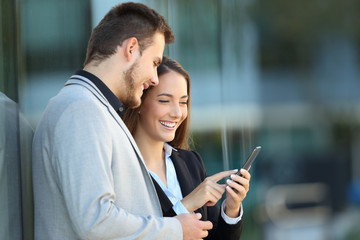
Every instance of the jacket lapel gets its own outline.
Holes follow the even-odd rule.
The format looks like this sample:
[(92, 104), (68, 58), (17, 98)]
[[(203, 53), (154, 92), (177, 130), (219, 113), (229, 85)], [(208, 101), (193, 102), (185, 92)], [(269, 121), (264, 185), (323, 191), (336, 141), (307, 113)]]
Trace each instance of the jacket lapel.
[[(186, 164), (179, 154), (176, 150), (172, 151), (171, 159), (174, 165), (182, 193), (183, 197), (187, 196), (195, 187), (194, 186), (190, 172)], [(172, 208), (174, 206), (161, 188), (156, 181), (156, 180), (151, 177), (153, 181), (156, 190), (160, 201), (164, 217), (169, 217), (176, 216), (176, 214)], [(201, 209), (200, 211), (196, 211), (202, 213)]]
[(176, 214), (173, 209), (172, 210), (173, 205), (160, 186), (152, 176), (151, 177), (153, 182), (158, 196), (163, 214), (164, 217), (171, 217), (176, 216)]
[(132, 135), (129, 131), (125, 124), (122, 120), (118, 114), (113, 108), (102, 93), (101, 92), (91, 81), (84, 77), (79, 75), (73, 75), (65, 84), (65, 86), (75, 84), (80, 85), (86, 88), (93, 93), (98, 100), (107, 107), (108, 110), (110, 114), (120, 126), (127, 136), (132, 146), (133, 147), (138, 158), (144, 167), (147, 169), (144, 161), (142, 156)]
[[(178, 151), (173, 150), (172, 153), (171, 158), (173, 163), (176, 170), (177, 177), (180, 185), (183, 196), (184, 197), (185, 197), (193, 191), (197, 186), (197, 184), (194, 184), (193, 178), (187, 165), (185, 161), (183, 160)], [(207, 212), (205, 204), (204, 206), (194, 211), (202, 214), (202, 220), (207, 220)]]
[(173, 150), (172, 153), (171, 158), (175, 168), (177, 176), (181, 189), (183, 197), (187, 196), (196, 186), (195, 187), (193, 182), (191, 174), (185, 162), (176, 150)]

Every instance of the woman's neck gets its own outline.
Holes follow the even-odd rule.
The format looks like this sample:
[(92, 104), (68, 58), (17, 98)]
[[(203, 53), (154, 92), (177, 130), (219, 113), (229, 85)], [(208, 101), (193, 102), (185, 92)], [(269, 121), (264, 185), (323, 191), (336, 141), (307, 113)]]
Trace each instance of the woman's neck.
[(134, 137), (137, 144), (144, 159), (146, 165), (149, 170), (153, 172), (161, 179), (163, 183), (167, 186), (166, 179), (166, 173), (165, 154), (163, 149), (164, 145), (164, 142), (154, 141), (152, 141), (148, 138), (142, 135), (141, 136), (136, 134), (135, 133)]

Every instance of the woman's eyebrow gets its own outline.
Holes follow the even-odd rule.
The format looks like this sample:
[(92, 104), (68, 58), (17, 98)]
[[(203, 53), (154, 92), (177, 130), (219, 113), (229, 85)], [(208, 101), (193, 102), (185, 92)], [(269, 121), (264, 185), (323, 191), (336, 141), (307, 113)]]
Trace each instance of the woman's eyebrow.
[(165, 93), (161, 93), (161, 94), (156, 95), (159, 96), (165, 96), (172, 97), (173, 95)]
[[(161, 96), (173, 97), (173, 95), (165, 93), (162, 93), (157, 95), (158, 97)], [(188, 98), (188, 95), (184, 95), (180, 98)]]

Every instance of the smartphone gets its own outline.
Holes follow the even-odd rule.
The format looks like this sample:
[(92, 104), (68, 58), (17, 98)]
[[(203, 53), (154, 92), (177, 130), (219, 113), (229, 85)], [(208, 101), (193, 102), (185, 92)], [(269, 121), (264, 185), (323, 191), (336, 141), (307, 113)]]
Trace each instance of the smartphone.
[[(246, 162), (242, 167), (242, 169), (244, 169), (248, 171), (250, 168), (252, 164), (255, 160), (261, 149), (261, 146), (257, 146), (253, 151), (249, 157)], [(242, 175), (239, 170), (236, 174), (240, 176), (242, 176)]]

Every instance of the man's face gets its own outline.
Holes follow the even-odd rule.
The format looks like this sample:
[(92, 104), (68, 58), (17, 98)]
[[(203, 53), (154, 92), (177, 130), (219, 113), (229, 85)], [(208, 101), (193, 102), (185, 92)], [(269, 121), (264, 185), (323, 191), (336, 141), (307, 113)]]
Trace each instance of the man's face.
[(140, 106), (141, 102), (141, 97), (143, 93), (143, 90), (147, 88), (152, 85), (157, 85), (159, 82), (157, 74), (157, 68), (160, 64), (162, 60), (163, 53), (165, 45), (165, 39), (163, 33), (156, 32), (153, 37), (153, 41), (151, 45), (146, 48), (142, 53), (142, 55), (139, 55), (131, 67), (124, 73), (125, 83), (125, 97), (121, 100), (127, 107), (134, 108)]

